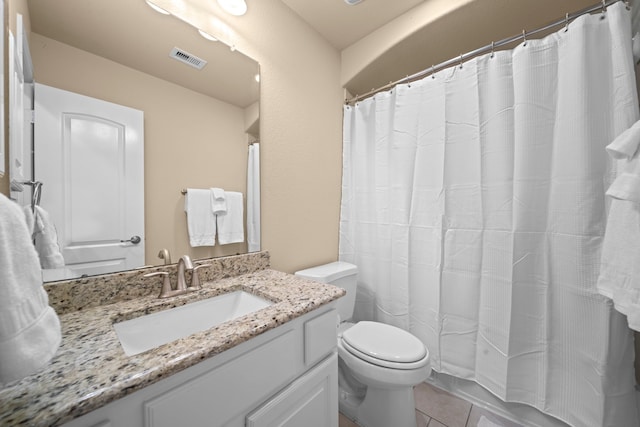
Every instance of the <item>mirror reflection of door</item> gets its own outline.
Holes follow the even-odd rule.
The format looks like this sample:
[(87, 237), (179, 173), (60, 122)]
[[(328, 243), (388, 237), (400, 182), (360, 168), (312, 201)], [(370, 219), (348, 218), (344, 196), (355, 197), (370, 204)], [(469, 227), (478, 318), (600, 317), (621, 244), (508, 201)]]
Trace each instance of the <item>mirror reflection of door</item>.
[(65, 261), (64, 271), (43, 271), (45, 280), (57, 280), (56, 276), (67, 277), (108, 273), (144, 266), (144, 136), (142, 111), (36, 83), (35, 88), (34, 139), (35, 156), (34, 161), (35, 179), (44, 183), (40, 205), (48, 213), (56, 227), (61, 251)]

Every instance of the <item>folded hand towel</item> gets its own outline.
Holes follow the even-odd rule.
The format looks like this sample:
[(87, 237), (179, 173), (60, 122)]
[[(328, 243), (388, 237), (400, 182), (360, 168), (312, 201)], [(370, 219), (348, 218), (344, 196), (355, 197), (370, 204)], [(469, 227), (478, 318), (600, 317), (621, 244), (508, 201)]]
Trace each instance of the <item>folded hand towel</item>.
[(605, 194), (612, 197), (607, 217), (607, 222), (603, 242), (600, 269), (597, 285), (597, 289), (599, 293), (612, 299), (616, 309), (627, 316), (629, 327), (640, 332), (640, 154), (637, 149), (640, 138), (640, 122), (636, 122), (632, 127), (618, 136), (607, 148), (612, 157), (630, 159), (627, 161), (621, 160), (625, 165)]
[(624, 200), (612, 200), (607, 219), (607, 224), (603, 242), (600, 270), (597, 285), (597, 289), (599, 293), (612, 299), (616, 310), (626, 315), (629, 327), (640, 332), (640, 204)]
[(610, 144), (606, 148), (610, 155), (617, 159), (627, 159), (627, 161), (622, 161), (623, 165), (617, 170), (622, 170), (607, 191), (607, 195), (616, 199), (632, 201), (640, 204), (640, 153), (638, 153), (638, 145), (640, 145), (640, 121), (636, 121), (630, 128), (623, 132)]
[(215, 246), (216, 224), (216, 218), (211, 209), (211, 191), (208, 189), (187, 189), (187, 193), (185, 196), (185, 211), (187, 214), (187, 222), (190, 244), (192, 247), (203, 246)]
[(56, 352), (61, 342), (61, 333), (59, 320), (55, 312), (48, 304), (48, 297), (42, 286), (41, 271), (37, 253), (32, 243), (23, 210), (16, 204), (0, 193), (0, 352), (0, 386), (22, 378), (36, 371), (49, 362)]
[(217, 215), (218, 237), (219, 244), (225, 244), (243, 242), (244, 240), (244, 206), (243, 194), (239, 192), (225, 192), (227, 207), (227, 213), (224, 215)]
[(612, 142), (606, 147), (606, 149), (610, 156), (616, 159), (629, 159), (633, 157), (637, 150), (640, 143), (640, 121), (638, 121), (629, 128), (623, 132)]
[(39, 256), (42, 269), (51, 269), (64, 267), (65, 263), (58, 243), (57, 232), (53, 223), (50, 219), (48, 212), (39, 206), (35, 206), (34, 211), (34, 223), (33, 236), (35, 240), (35, 246)]
[(225, 195), (225, 191), (220, 188), (211, 188), (211, 200), (212, 210), (215, 215), (224, 215), (227, 211), (227, 207)]

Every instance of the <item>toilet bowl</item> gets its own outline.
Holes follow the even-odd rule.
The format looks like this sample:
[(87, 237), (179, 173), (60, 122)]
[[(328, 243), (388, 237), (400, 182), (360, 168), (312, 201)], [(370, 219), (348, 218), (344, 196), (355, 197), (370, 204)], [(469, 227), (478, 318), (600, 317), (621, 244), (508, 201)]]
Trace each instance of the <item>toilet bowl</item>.
[[(339, 360), (339, 400), (340, 412), (363, 427), (415, 427), (416, 423), (413, 387), (428, 378), (430, 374), (429, 352), (420, 340), (408, 332), (394, 326), (377, 322), (365, 321), (354, 323), (342, 321), (337, 330), (338, 339), (337, 343)], [(296, 272), (297, 276), (335, 285), (347, 289), (347, 295), (338, 301), (338, 311), (341, 319), (351, 319), (355, 302), (357, 269), (354, 265), (342, 262), (336, 262)]]

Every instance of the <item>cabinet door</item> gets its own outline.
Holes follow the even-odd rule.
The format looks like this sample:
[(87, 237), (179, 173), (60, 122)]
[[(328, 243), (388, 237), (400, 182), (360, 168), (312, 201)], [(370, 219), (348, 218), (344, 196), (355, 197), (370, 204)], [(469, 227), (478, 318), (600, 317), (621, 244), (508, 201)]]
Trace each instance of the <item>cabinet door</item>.
[(144, 403), (145, 419), (145, 427), (208, 426), (222, 426), (234, 417), (245, 413), (293, 379), (302, 368), (301, 336), (290, 330), (278, 337), (204, 374), (170, 390), (163, 394)]
[(338, 319), (337, 310), (331, 310), (304, 323), (305, 349), (305, 365), (309, 367), (323, 359), (335, 349), (337, 345), (337, 333)]
[(334, 353), (291, 384), (274, 397), (247, 416), (246, 427), (297, 427), (301, 426), (310, 427), (338, 427), (338, 371), (337, 354)]

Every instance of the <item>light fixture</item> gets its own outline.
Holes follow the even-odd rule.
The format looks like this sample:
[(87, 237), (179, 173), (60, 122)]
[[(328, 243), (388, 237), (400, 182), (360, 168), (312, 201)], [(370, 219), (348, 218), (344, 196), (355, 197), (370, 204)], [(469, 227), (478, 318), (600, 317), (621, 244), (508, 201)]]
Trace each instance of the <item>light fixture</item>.
[(260, 74), (256, 74), (254, 77), (256, 82), (259, 83), (260, 81)]
[(167, 11), (152, 3), (148, 0), (145, 0), (148, 5), (149, 6), (154, 10), (157, 12), (162, 13), (160, 14), (170, 15), (170, 12)]
[(346, 4), (350, 5), (351, 6), (355, 5), (361, 2), (363, 0), (344, 0)]
[(243, 0), (217, 0), (218, 3), (226, 12), (235, 16), (240, 16), (245, 14), (247, 10), (247, 3)]
[(206, 32), (200, 29), (198, 29), (198, 33), (204, 38), (211, 41), (218, 41), (218, 39)]

